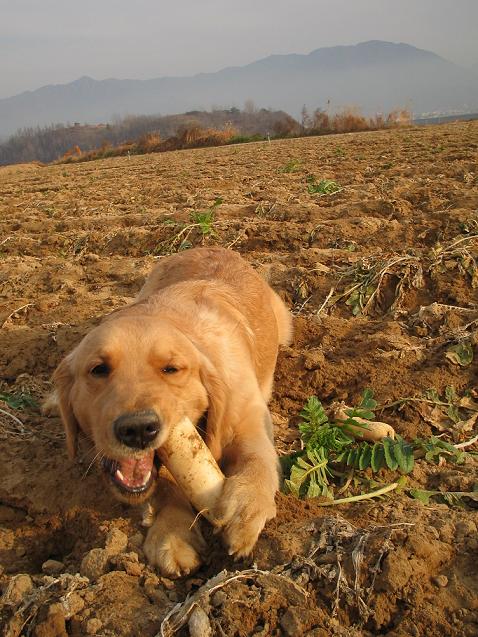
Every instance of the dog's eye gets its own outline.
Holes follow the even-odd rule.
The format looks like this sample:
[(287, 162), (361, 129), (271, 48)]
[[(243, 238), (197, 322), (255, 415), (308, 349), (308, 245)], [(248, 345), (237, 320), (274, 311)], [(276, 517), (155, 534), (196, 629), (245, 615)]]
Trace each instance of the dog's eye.
[(90, 374), (97, 377), (105, 377), (109, 375), (110, 371), (111, 371), (109, 366), (105, 363), (100, 363), (92, 368), (90, 371)]
[(168, 366), (163, 367), (161, 371), (166, 374), (173, 374), (179, 371), (178, 368), (174, 367), (175, 366), (168, 365)]

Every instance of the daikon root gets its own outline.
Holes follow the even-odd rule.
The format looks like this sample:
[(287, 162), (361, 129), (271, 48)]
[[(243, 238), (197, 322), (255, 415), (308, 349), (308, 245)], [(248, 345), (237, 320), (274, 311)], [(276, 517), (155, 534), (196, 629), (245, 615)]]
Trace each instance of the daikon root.
[[(395, 438), (395, 430), (389, 424), (378, 421), (371, 421), (360, 417), (354, 416), (352, 419), (364, 427), (347, 424), (347, 427), (355, 438), (370, 441), (379, 441), (386, 437)], [(332, 417), (334, 421), (348, 421), (350, 418), (346, 411), (353, 409), (342, 403), (332, 405)]]
[(211, 453), (189, 418), (184, 418), (172, 427), (167, 440), (158, 451), (160, 458), (186, 496), (189, 501), (199, 513), (203, 514), (214, 525), (213, 511), (222, 491), (225, 478)]

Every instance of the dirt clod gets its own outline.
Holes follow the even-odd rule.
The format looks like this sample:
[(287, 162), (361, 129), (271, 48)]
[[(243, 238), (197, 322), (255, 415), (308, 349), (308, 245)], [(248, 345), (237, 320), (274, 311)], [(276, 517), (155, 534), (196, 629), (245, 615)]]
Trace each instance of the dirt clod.
[(33, 583), (31, 577), (26, 574), (20, 574), (11, 578), (3, 595), (1, 600), (3, 604), (14, 606), (17, 606), (27, 594), (31, 592), (33, 588)]
[(114, 566), (117, 570), (124, 570), (128, 574), (133, 576), (138, 577), (143, 573), (144, 565), (139, 562), (138, 553), (132, 552), (118, 555), (111, 558), (110, 557), (110, 561)]
[(435, 585), (440, 588), (445, 588), (448, 584), (448, 578), (444, 575), (437, 575), (432, 580)]
[(112, 529), (107, 535), (105, 545), (105, 549), (108, 555), (116, 555), (125, 551), (127, 547), (128, 541), (128, 536), (123, 532), (117, 529)]
[(75, 592), (71, 592), (59, 602), (54, 603), (49, 607), (48, 614), (62, 613), (66, 620), (67, 620), (76, 615), (85, 607), (85, 602), (82, 596)]
[(108, 571), (109, 555), (105, 549), (96, 548), (89, 551), (84, 557), (81, 562), (80, 573), (91, 581), (95, 581)]

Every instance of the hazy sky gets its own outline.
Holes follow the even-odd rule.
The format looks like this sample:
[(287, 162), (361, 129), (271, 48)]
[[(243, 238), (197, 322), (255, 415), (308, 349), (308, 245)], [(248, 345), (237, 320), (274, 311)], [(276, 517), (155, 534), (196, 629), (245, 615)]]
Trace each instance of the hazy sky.
[(48, 84), (70, 82), (85, 74), (96, 78), (149, 78), (167, 75), (185, 75), (218, 70), (226, 66), (246, 64), (273, 53), (307, 53), (316, 48), (376, 39), (407, 43), (436, 52), (454, 62), (467, 66), (478, 65), (478, 0), (171, 0), (167, 2), (160, 0), (0, 0), (0, 98)]

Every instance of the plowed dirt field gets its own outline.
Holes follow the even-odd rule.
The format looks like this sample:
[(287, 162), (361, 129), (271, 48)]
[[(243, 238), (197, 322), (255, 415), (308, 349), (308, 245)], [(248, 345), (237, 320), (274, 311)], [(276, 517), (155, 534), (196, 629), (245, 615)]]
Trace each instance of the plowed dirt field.
[[(168, 612), (219, 572), (252, 569), (200, 598), (214, 636), (272, 635), (433, 637), (478, 635), (478, 540), (476, 500), (422, 503), (405, 490), (385, 498), (331, 507), (278, 494), (278, 517), (266, 526), (251, 561), (233, 564), (211, 532), (209, 562), (193, 576), (176, 583), (159, 577), (146, 565), (141, 548), (144, 533), (139, 512), (111, 500), (85, 443), (80, 463), (67, 460), (60, 419), (41, 415), (38, 405), (51, 387), (49, 377), (60, 360), (102, 316), (132, 300), (157, 258), (190, 245), (217, 244), (237, 250), (270, 281), (296, 315), (293, 345), (281, 351), (271, 407), (280, 454), (298, 448), (298, 414), (308, 396), (317, 395), (326, 406), (336, 399), (355, 405), (364, 388), (372, 388), (382, 409), (378, 415), (407, 439), (437, 435), (454, 444), (467, 443), (477, 435), (476, 411), (478, 319), (478, 123), (465, 123), (125, 157), (71, 165), (0, 167), (0, 469), (0, 623), (4, 635), (154, 637)], [(407, 487), (452, 492), (473, 492), (478, 482), (478, 462), (470, 453), (463, 463), (417, 461)], [(418, 401), (386, 406), (405, 398), (423, 398), (431, 388), (444, 400), (446, 387), (453, 387), (458, 400), (468, 392), (467, 418), (450, 418), (449, 405)], [(310, 193), (307, 175), (334, 181), (340, 189), (333, 194)], [(173, 635), (172, 620), (163, 623), (162, 634)], [(191, 624), (177, 629), (179, 635), (195, 634)], [(210, 210), (213, 216), (204, 223), (195, 213)], [(385, 485), (395, 477), (384, 472), (377, 479)], [(95, 554), (105, 559), (87, 569)], [(478, 452), (476, 442), (463, 449)]]

